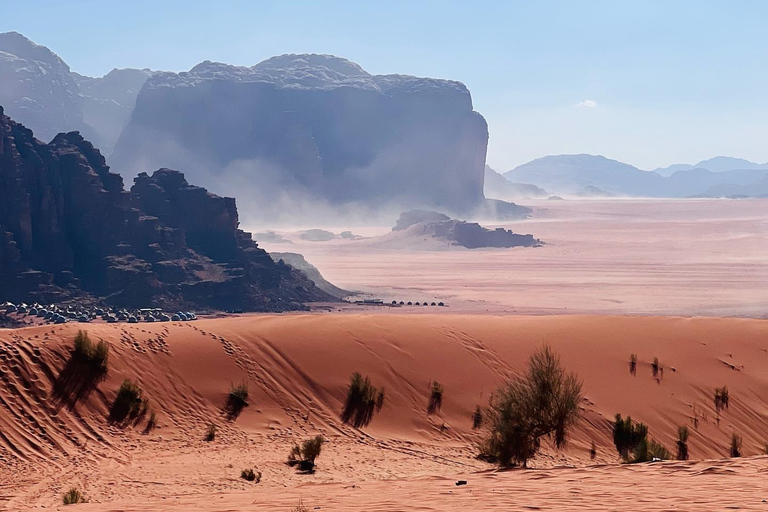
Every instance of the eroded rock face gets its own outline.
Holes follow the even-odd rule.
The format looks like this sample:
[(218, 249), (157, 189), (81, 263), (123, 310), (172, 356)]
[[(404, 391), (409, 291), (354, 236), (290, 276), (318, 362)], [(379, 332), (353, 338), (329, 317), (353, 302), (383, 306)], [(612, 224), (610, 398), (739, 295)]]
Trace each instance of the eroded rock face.
[(115, 69), (103, 77), (89, 77), (73, 72), (61, 58), (46, 47), (36, 44), (19, 33), (0, 33), (0, 105), (4, 106), (7, 114), (34, 131), (37, 137), (48, 142), (59, 133), (79, 131), (88, 139), (94, 142), (103, 154), (109, 155), (132, 113), (138, 93), (147, 78), (153, 74), (151, 70), (125, 69)]
[(122, 178), (110, 171), (102, 155), (77, 132), (57, 135), (49, 145), (36, 140), (30, 130), (6, 117), (0, 108), (0, 287), (10, 300), (52, 301), (85, 293), (106, 297), (111, 303), (138, 307), (150, 305), (177, 307), (192, 305), (202, 308), (257, 310), (281, 310), (302, 308), (302, 302), (330, 299), (300, 272), (284, 264), (276, 263), (245, 233), (238, 229), (238, 216), (234, 199), (215, 196), (202, 188), (188, 185), (182, 173), (166, 169), (138, 176), (131, 192), (124, 189)]
[(37, 45), (18, 32), (0, 33), (0, 105), (4, 106), (8, 115), (21, 120), (26, 124), (35, 129), (38, 137), (49, 142), (57, 133), (80, 130), (87, 134), (88, 128), (82, 120), (82, 99), (79, 88), (66, 63), (54, 53), (44, 46)]
[(259, 203), (262, 213), (269, 206), (279, 209), (274, 214), (288, 213), (303, 201), (322, 206), (355, 205), (376, 208), (389, 205), (442, 207), (452, 211), (470, 211), (483, 201), (483, 176), (488, 135), (486, 121), (473, 109), (469, 90), (459, 82), (398, 75), (372, 76), (356, 64), (337, 57), (322, 55), (283, 55), (248, 68), (205, 61), (186, 73), (159, 73), (149, 78), (140, 92), (132, 119), (120, 138), (111, 161), (115, 168), (130, 176), (147, 168), (170, 167), (183, 169), (193, 180), (217, 191), (233, 193)]

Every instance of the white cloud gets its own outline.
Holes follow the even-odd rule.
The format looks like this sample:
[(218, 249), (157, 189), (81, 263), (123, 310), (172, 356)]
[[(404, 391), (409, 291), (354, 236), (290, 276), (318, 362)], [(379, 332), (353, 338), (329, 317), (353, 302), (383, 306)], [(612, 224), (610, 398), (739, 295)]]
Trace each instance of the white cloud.
[(598, 103), (594, 100), (588, 99), (586, 99), (576, 104), (575, 107), (594, 108), (598, 107)]

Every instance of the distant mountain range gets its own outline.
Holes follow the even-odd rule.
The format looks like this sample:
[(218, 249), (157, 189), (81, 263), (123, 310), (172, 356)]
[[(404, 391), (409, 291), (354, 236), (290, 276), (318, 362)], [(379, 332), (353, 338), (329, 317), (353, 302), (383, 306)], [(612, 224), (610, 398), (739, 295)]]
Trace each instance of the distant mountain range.
[[(728, 157), (717, 157), (694, 164), (678, 164), (654, 171), (644, 171), (628, 164), (597, 155), (580, 154), (576, 155), (555, 155), (542, 157), (517, 167), (502, 175), (511, 184), (525, 183), (544, 189), (550, 194), (583, 196), (671, 197), (762, 197), (766, 196), (765, 181), (768, 176), (768, 164), (760, 164), (741, 159)], [(495, 185), (494, 190), (501, 190), (500, 185)]]

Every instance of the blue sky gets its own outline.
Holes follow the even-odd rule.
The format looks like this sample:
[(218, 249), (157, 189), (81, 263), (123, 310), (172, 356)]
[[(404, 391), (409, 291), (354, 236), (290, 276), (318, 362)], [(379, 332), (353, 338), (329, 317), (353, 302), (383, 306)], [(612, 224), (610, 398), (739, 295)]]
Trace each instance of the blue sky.
[(153, 0), (112, 1), (100, 0), (0, 0), (0, 31), (15, 30), (57, 52), (76, 72), (100, 76), (114, 67), (142, 67), (179, 71), (207, 59), (249, 66), (279, 53), (329, 53), (349, 58), (373, 73), (402, 73), (460, 80), (470, 88), (476, 109), (488, 119), (490, 135), (488, 163), (501, 172), (546, 153), (598, 153), (648, 169), (680, 162), (693, 162), (721, 154), (768, 162), (768, 1), (751, 0), (535, 1), (265, 1)]

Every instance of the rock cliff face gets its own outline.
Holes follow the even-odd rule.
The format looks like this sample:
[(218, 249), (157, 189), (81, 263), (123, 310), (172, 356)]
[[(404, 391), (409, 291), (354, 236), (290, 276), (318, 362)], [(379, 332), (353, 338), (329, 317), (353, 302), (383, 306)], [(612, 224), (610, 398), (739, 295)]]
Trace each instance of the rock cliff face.
[(129, 120), (135, 106), (137, 96), (144, 83), (154, 73), (147, 69), (114, 69), (102, 77), (88, 77), (73, 73), (74, 78), (79, 86), (83, 97), (82, 108), (82, 115), (83, 121), (93, 128), (98, 135), (98, 146), (101, 152), (106, 155), (111, 155), (115, 144)]
[(281, 310), (302, 308), (302, 302), (331, 299), (297, 270), (275, 262), (247, 234), (238, 229), (238, 215), (234, 199), (215, 196), (202, 188), (190, 186), (180, 172), (163, 169), (151, 175), (140, 174), (130, 192), (124, 189), (122, 178), (110, 171), (101, 154), (77, 132), (57, 135), (49, 145), (36, 140), (30, 130), (10, 119), (0, 107), (0, 285), (6, 299), (52, 301), (84, 294), (104, 297), (115, 305), (181, 307), (257, 310)]
[(126, 69), (115, 69), (103, 77), (94, 78), (83, 76), (71, 71), (67, 64), (57, 55), (46, 47), (36, 44), (17, 32), (0, 33), (0, 105), (4, 106), (8, 115), (33, 130), (38, 138), (49, 141), (59, 133), (77, 130), (99, 147), (103, 154), (111, 154), (114, 145), (129, 119), (139, 91), (152, 72), (148, 70)]
[(89, 129), (83, 121), (82, 110), (82, 99), (79, 88), (66, 63), (46, 47), (37, 45), (20, 34), (14, 32), (0, 33), (0, 105), (4, 106), (8, 115), (20, 120), (35, 130), (38, 137), (48, 141), (61, 132), (79, 130), (90, 135)]
[(181, 168), (197, 183), (288, 211), (304, 200), (323, 205), (363, 205), (374, 208), (390, 205), (443, 207), (452, 211), (468, 211), (482, 204), (484, 163), (488, 136), (486, 121), (473, 108), (469, 90), (459, 82), (398, 75), (373, 76), (351, 61), (327, 55), (283, 55), (248, 68), (205, 61), (186, 73), (159, 73), (149, 78), (140, 93), (130, 122), (119, 139), (111, 162), (116, 169), (129, 176), (148, 168), (168, 167)]

